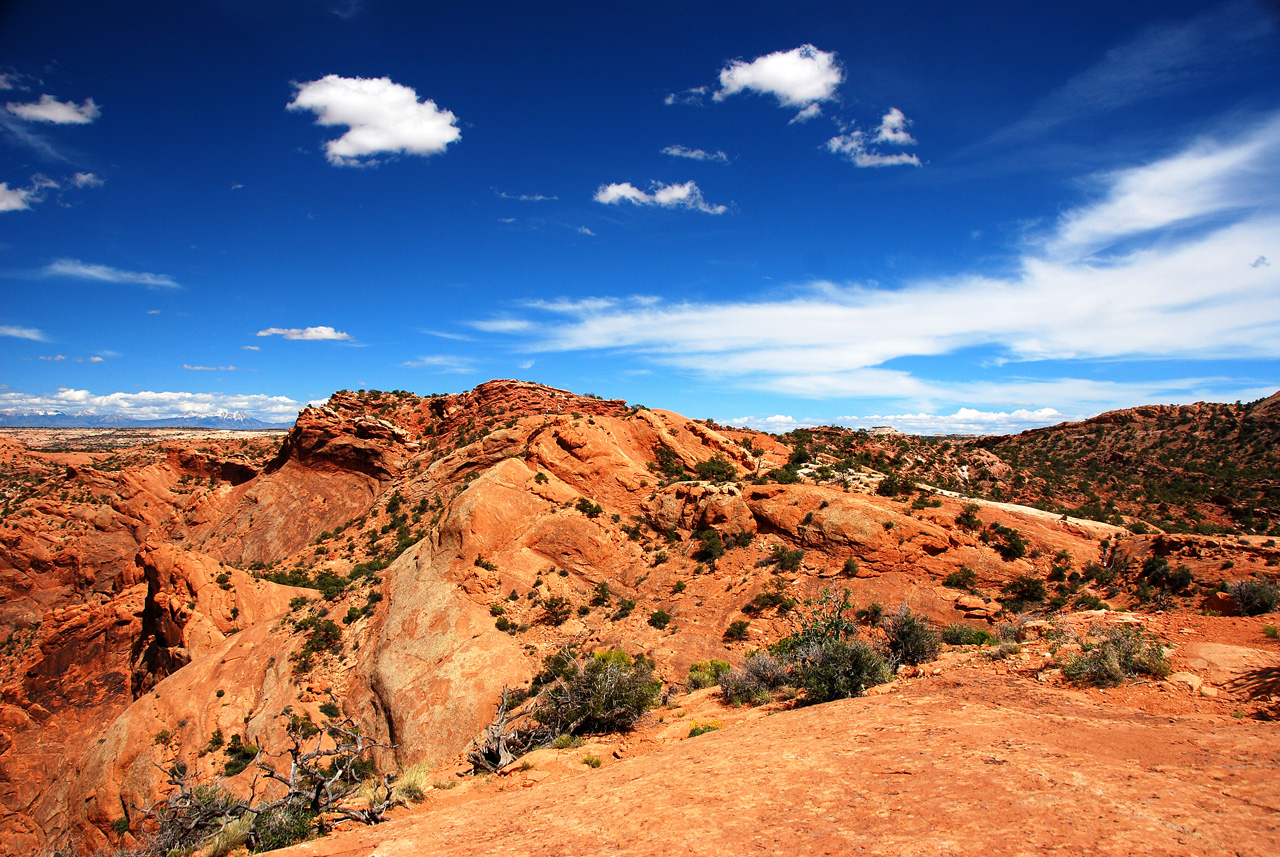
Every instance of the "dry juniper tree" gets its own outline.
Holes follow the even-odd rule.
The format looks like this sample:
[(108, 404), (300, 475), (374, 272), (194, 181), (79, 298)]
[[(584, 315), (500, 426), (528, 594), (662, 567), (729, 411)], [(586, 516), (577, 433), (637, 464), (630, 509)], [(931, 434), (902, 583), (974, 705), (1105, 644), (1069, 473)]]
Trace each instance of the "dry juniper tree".
[(147, 812), (157, 822), (150, 842), (138, 855), (188, 854), (198, 848), (207, 853), (224, 853), (242, 845), (255, 852), (278, 848), (326, 833), (333, 824), (345, 820), (368, 824), (380, 823), (393, 803), (390, 773), (369, 787), (365, 781), (376, 775), (370, 754), (374, 747), (389, 747), (361, 733), (352, 719), (328, 720), (318, 727), (307, 715), (294, 714), (287, 707), (279, 716), (286, 719), (287, 748), (275, 757), (259, 749), (253, 761), (257, 770), (247, 797), (240, 797), (214, 783), (203, 782), (179, 760), (165, 770), (171, 793)]

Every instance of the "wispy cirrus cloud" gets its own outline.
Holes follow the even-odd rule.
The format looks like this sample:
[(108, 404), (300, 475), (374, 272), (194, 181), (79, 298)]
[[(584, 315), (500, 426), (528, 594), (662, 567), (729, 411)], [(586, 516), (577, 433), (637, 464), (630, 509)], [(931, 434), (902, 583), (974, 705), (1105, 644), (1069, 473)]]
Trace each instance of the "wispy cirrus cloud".
[(474, 372), (473, 361), (467, 358), (450, 355), (427, 355), (403, 362), (401, 366), (433, 369), (439, 372), (448, 373), (464, 374)]
[(327, 161), (336, 166), (368, 166), (377, 162), (372, 156), (384, 154), (409, 154), (427, 156), (444, 152), (448, 145), (461, 139), (456, 116), (449, 110), (439, 108), (433, 100), (420, 101), (415, 90), (386, 78), (347, 78), (331, 74), (317, 80), (295, 85), (296, 95), (286, 108), (295, 111), (309, 111), (317, 114), (316, 124), (324, 126), (348, 126), (348, 132), (325, 143)]
[(709, 152), (700, 148), (691, 148), (680, 145), (671, 145), (662, 149), (661, 153), (680, 158), (724, 164), (729, 164), (729, 159), (726, 153), (721, 150)]
[(59, 259), (45, 267), (42, 272), (45, 276), (66, 277), (102, 282), (120, 283), (138, 285), (153, 289), (177, 289), (182, 287), (168, 275), (129, 271), (105, 265), (85, 263), (75, 259)]
[(497, 190), (494, 190), (495, 195), (502, 199), (521, 201), (554, 201), (560, 199), (554, 195), (532, 194), (515, 194)]
[(0, 325), (0, 336), (10, 337), (35, 341), (47, 341), (46, 335), (40, 330), (36, 328), (26, 327), (11, 325)]
[(287, 340), (304, 341), (354, 341), (352, 337), (347, 333), (339, 331), (330, 326), (315, 326), (303, 328), (283, 328), (273, 327), (260, 330), (254, 335), (259, 337), (280, 336)]
[[(507, 321), (523, 352), (626, 352), (664, 366), (753, 388), (815, 398), (878, 397), (903, 403), (960, 402), (993, 413), (1037, 412), (1049, 406), (1072, 416), (1127, 402), (1178, 399), (1206, 390), (1259, 390), (1274, 382), (1247, 377), (1174, 377), (1122, 384), (1091, 381), (1084, 375), (1099, 362), (1280, 360), (1280, 270), (1255, 262), (1280, 246), (1280, 112), (1244, 129), (1191, 141), (1169, 156), (1094, 176), (1094, 199), (1066, 210), (1056, 222), (1026, 239), (1014, 258), (999, 260), (997, 272), (967, 271), (892, 285), (810, 282), (769, 298), (706, 302), (624, 301), (530, 302), (529, 308), (540, 313)], [(1000, 357), (991, 382), (952, 378), (951, 356), (975, 348)], [(1050, 363), (1061, 377), (1021, 377), (1019, 367)], [(917, 368), (901, 368), (906, 358)]]
[(185, 370), (194, 371), (236, 371), (237, 367), (232, 365), (220, 366), (213, 366), (193, 365), (184, 363), (181, 367)]
[(663, 208), (685, 208), (715, 215), (723, 214), (728, 210), (726, 205), (707, 203), (696, 183), (690, 181), (679, 184), (669, 184), (653, 183), (649, 192), (643, 191), (628, 182), (600, 185), (593, 198), (596, 202), (608, 205), (626, 202), (641, 206), (655, 206)]

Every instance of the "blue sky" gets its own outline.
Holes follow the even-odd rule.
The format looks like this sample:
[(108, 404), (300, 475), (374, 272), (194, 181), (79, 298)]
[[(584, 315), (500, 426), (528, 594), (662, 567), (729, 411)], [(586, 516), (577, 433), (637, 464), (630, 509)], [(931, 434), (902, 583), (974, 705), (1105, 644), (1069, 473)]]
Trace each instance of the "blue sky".
[(1148, 402), (1255, 399), (1280, 389), (1280, 14), (1268, 2), (1075, 4), (831, 3), (463, 4), (464, 8), (373, 0), (106, 4), (17, 0), (0, 9), (0, 411), (122, 412), (141, 417), (238, 410), (276, 421), (340, 388), (452, 392), (508, 376), (772, 430), (817, 423), (888, 424), (919, 432), (1004, 432)]

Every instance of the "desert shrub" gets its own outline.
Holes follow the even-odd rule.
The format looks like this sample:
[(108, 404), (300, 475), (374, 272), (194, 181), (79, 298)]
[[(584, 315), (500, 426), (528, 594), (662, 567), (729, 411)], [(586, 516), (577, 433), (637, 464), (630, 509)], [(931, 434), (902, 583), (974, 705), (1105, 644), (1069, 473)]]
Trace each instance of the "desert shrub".
[(873, 601), (865, 608), (858, 609), (855, 614), (857, 621), (870, 625), (877, 625), (884, 619), (884, 607), (879, 601)]
[(876, 488), (876, 493), (882, 496), (895, 497), (913, 492), (916, 486), (909, 477), (900, 476), (896, 471), (892, 471), (881, 479)]
[(1027, 543), (1018, 530), (998, 523), (992, 523), (987, 530), (998, 539), (993, 546), (1005, 561), (1012, 561), (1026, 555), (1027, 549)]
[(1270, 639), (1280, 639), (1280, 627), (1268, 624), (1263, 627), (1263, 634)]
[(718, 453), (707, 461), (698, 462), (694, 468), (699, 478), (706, 481), (722, 482), (731, 481), (737, 478), (737, 471), (730, 461)]
[(712, 659), (707, 661), (696, 662), (690, 665), (689, 674), (687, 685), (691, 690), (704, 688), (718, 684), (721, 678), (730, 671), (731, 665), (725, 660)]
[(579, 497), (574, 507), (589, 518), (594, 519), (604, 512), (603, 508), (598, 504), (594, 503), (589, 499), (585, 497)]
[(722, 538), (718, 532), (712, 529), (708, 529), (698, 532), (695, 536), (700, 543), (700, 547), (693, 553), (695, 559), (710, 561), (712, 563), (725, 555), (725, 548)]
[(607, 581), (602, 581), (595, 586), (590, 604), (593, 606), (603, 606), (609, 604), (611, 597), (611, 593)]
[(626, 618), (630, 615), (637, 605), (637, 601), (633, 599), (628, 599), (624, 598), (619, 603), (618, 608), (610, 617), (612, 621), (619, 621)]
[(856, 576), (859, 570), (859, 565), (855, 557), (849, 557), (845, 562), (842, 570), (844, 575), (850, 577)]
[(552, 741), (550, 746), (555, 749), (572, 749), (581, 745), (582, 739), (569, 734), (560, 734)]
[(759, 593), (741, 609), (749, 615), (754, 615), (772, 608), (777, 608), (778, 612), (784, 614), (796, 606), (796, 600), (778, 591), (765, 591)]
[(986, 645), (994, 642), (994, 638), (988, 631), (958, 623), (953, 623), (942, 631), (942, 641), (950, 645)]
[(544, 612), (541, 618), (542, 623), (558, 626), (564, 623), (572, 615), (573, 606), (566, 597), (558, 595), (550, 595), (541, 599), (541, 605)]
[(1109, 609), (1109, 605), (1100, 597), (1091, 593), (1081, 593), (1076, 600), (1076, 606), (1081, 608), (1090, 610)]
[(906, 605), (902, 605), (895, 613), (885, 618), (882, 623), (882, 628), (886, 636), (886, 649), (890, 665), (895, 667), (902, 664), (913, 665), (935, 660), (939, 654), (941, 643), (939, 635), (931, 628), (927, 619), (913, 613)]
[(648, 624), (656, 629), (661, 630), (665, 629), (669, 624), (671, 620), (671, 615), (661, 608), (659, 608), (651, 613), (648, 619)]
[(1043, 581), (1031, 575), (1021, 575), (1001, 589), (1005, 596), (1004, 607), (1013, 612), (1020, 612), (1027, 603), (1041, 603), (1047, 598), (1047, 591)]
[(642, 658), (634, 660), (624, 652), (611, 650), (598, 652), (582, 660), (575, 659), (540, 693), (533, 712), (534, 720), (560, 734), (574, 734), (623, 731), (629, 730), (656, 704), (661, 682), (653, 677), (651, 662)]
[[(320, 714), (328, 718), (335, 719), (339, 717), (341, 713), (339, 708), (333, 701), (326, 701), (319, 706), (318, 710)], [(232, 736), (234, 741), (236, 736)]]
[(760, 483), (795, 484), (801, 480), (796, 470), (789, 468), (776, 468), (769, 471), (755, 481)]
[(796, 684), (805, 691), (805, 702), (818, 703), (839, 699), (861, 696), (869, 687), (890, 681), (892, 674), (884, 658), (867, 642), (857, 639), (828, 639), (825, 643), (807, 645), (793, 652), (793, 668)]
[(1275, 610), (1280, 600), (1280, 591), (1274, 583), (1262, 577), (1254, 577), (1249, 579), (1233, 581), (1228, 585), (1228, 590), (1239, 606), (1242, 613), (1247, 616), (1261, 615)]
[(744, 640), (748, 637), (749, 620), (734, 620), (727, 628), (724, 633), (723, 638), (728, 641), (739, 641)]
[(600, 758), (593, 755), (588, 755), (583, 757), (582, 762), (589, 767), (595, 769), (601, 767), (602, 761)]
[(252, 826), (253, 836), (256, 841), (255, 851), (268, 851), (286, 847), (313, 838), (317, 815), (304, 806), (288, 804), (284, 806), (271, 809), (256, 816)]
[(845, 640), (857, 636), (857, 623), (850, 590), (845, 589), (838, 593), (825, 588), (817, 599), (807, 599), (791, 613), (793, 632), (770, 647), (770, 651), (776, 656), (786, 659), (794, 652), (812, 645), (820, 645), (831, 639)]
[(1070, 681), (1101, 686), (1113, 686), (1121, 684), (1129, 677), (1143, 674), (1161, 677), (1168, 676), (1170, 666), (1159, 640), (1137, 628), (1129, 627), (1116, 627), (1096, 636), (1092, 635), (1082, 643), (1083, 652), (1068, 659), (1063, 666), (1063, 673)]
[(992, 660), (1003, 660), (1015, 654), (1020, 654), (1022, 651), (1022, 646), (1015, 642), (1004, 642), (987, 653), (987, 657)]
[(503, 632), (507, 632), (511, 629), (512, 625), (509, 619), (505, 616), (499, 616), (495, 622), (496, 629)]
[(741, 667), (725, 672), (719, 679), (721, 694), (728, 703), (735, 705), (768, 702), (772, 690), (785, 686), (790, 680), (786, 664), (765, 652), (754, 652), (745, 659)]
[(692, 724), (688, 737), (693, 738), (710, 732), (719, 730), (723, 728), (722, 724), (712, 721), (708, 722), (696, 722)]
[(966, 505), (960, 514), (958, 514), (955, 520), (956, 524), (964, 529), (972, 531), (976, 531), (981, 529), (983, 525), (982, 519), (977, 515), (981, 508), (976, 504), (970, 504)]
[(964, 590), (968, 591), (972, 589), (976, 583), (976, 573), (968, 567), (962, 566), (959, 571), (948, 574), (944, 579), (943, 584), (950, 588)]

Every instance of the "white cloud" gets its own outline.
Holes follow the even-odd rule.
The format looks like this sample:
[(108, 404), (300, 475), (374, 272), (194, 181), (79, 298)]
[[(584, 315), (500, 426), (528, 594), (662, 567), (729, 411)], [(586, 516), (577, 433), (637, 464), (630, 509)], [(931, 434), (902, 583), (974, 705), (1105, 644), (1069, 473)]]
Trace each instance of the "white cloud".
[(369, 156), (385, 153), (406, 153), (426, 156), (443, 152), (449, 144), (461, 138), (456, 116), (448, 110), (441, 110), (433, 100), (419, 101), (415, 90), (385, 78), (346, 78), (335, 75), (328, 75), (319, 80), (295, 85), (297, 93), (287, 109), (312, 111), (318, 115), (316, 124), (326, 126), (345, 125), (350, 129), (340, 137), (325, 144), (327, 158), (331, 164), (339, 166), (357, 166), (370, 164)]
[(403, 366), (412, 367), (433, 368), (440, 372), (463, 374), (473, 372), (474, 370), (470, 360), (452, 355), (430, 355), (421, 357), (402, 363)]
[(655, 182), (652, 186), (652, 192), (645, 192), (628, 183), (614, 183), (599, 186), (594, 196), (595, 201), (604, 204), (616, 204), (626, 201), (637, 205), (670, 208), (682, 207), (718, 215), (727, 211), (727, 206), (719, 204), (709, 204), (703, 199), (701, 191), (693, 181), (680, 184), (663, 185)]
[(10, 90), (16, 87), (17, 74), (8, 73), (0, 73), (0, 90)]
[(0, 325), (0, 336), (11, 337), (36, 341), (47, 341), (45, 334), (38, 329), (11, 325)]
[(287, 340), (318, 341), (354, 341), (348, 333), (338, 331), (330, 326), (315, 326), (303, 328), (281, 328), (273, 327), (261, 330), (255, 334), (260, 337), (280, 335)]
[(843, 156), (857, 167), (879, 167), (909, 165), (920, 167), (921, 163), (917, 155), (902, 153), (887, 155), (868, 150), (865, 132), (858, 130), (854, 130), (849, 133), (833, 137), (827, 141), (826, 147), (830, 152)]
[[(1011, 411), (986, 411), (970, 408), (959, 408), (952, 414), (907, 413), (899, 414), (837, 417), (834, 423), (855, 428), (869, 428), (877, 426), (890, 426), (905, 433), (922, 435), (945, 434), (1011, 434), (1029, 429), (1053, 425), (1066, 421), (1067, 417), (1054, 408), (1048, 407), (1034, 410), (1018, 409)], [(1081, 418), (1084, 414), (1073, 417)]]
[(40, 355), (39, 359), (43, 361), (57, 362), (65, 360), (67, 356), (60, 354), (47, 356), (45, 355)]
[(911, 122), (900, 109), (893, 107), (882, 118), (881, 122), (877, 129), (873, 142), (897, 145), (911, 145), (917, 142), (906, 129)]
[(242, 350), (255, 351), (261, 351), (260, 346), (252, 345), (245, 345), (241, 346)]
[(662, 149), (661, 153), (672, 156), (701, 161), (707, 161), (724, 164), (729, 164), (729, 159), (725, 152), (718, 150), (714, 152), (708, 152), (702, 149), (691, 149), (682, 145), (671, 145)]
[(76, 172), (72, 180), (73, 184), (78, 188), (91, 188), (101, 186), (106, 182), (95, 174), (91, 172)]
[(165, 289), (182, 288), (169, 275), (127, 271), (104, 265), (89, 264), (73, 259), (58, 259), (41, 270), (45, 276), (63, 276), (104, 282), (123, 283), (141, 285), (154, 289)]
[[(811, 397), (880, 397), (899, 402), (958, 402), (1005, 414), (1053, 407), (1076, 414), (1141, 401), (1176, 399), (1266, 383), (1186, 377), (1116, 385), (1074, 377), (1079, 361), (1280, 360), (1280, 268), (1252, 264), (1259, 256), (1280, 253), (1280, 114), (1225, 141), (1200, 141), (1159, 161), (1108, 173), (1098, 200), (1067, 211), (1043, 236), (1025, 243), (1014, 260), (1000, 260), (998, 273), (965, 272), (882, 287), (817, 281), (780, 297), (719, 302), (592, 301), (531, 303), (529, 308), (553, 315), (545, 324), (519, 318), (509, 329), (528, 338), (523, 348), (535, 351), (622, 351), (645, 356), (657, 364), (753, 388)], [(900, 358), (944, 358), (967, 348), (1004, 360), (988, 381), (955, 380), (952, 370), (939, 370), (948, 380), (929, 379), (928, 361), (916, 360), (921, 369), (886, 368)], [(1061, 360), (1048, 380), (1015, 377), (1013, 365)], [(1144, 244), (1127, 241), (1140, 231)]]
[(100, 363), (105, 362), (105, 358), (101, 356), (95, 356), (88, 357), (88, 362), (95, 363)]
[(1205, 137), (1183, 151), (1150, 164), (1115, 171), (1096, 178), (1106, 191), (1096, 203), (1066, 212), (1047, 242), (1047, 249), (1052, 256), (1081, 256), (1103, 249), (1119, 241), (1166, 228), (1214, 218), (1251, 208), (1280, 206), (1280, 191), (1275, 164), (1280, 163), (1280, 115), (1225, 143)]
[(100, 109), (90, 97), (80, 105), (70, 102), (59, 102), (52, 95), (42, 94), (37, 102), (29, 103), (20, 103), (8, 102), (5, 109), (24, 120), (44, 122), (56, 124), (89, 124), (101, 115)]
[(816, 102), (834, 99), (836, 89), (844, 80), (843, 71), (835, 60), (835, 53), (821, 51), (809, 43), (791, 50), (771, 53), (749, 61), (735, 60), (722, 68), (719, 75), (720, 87), (713, 95), (714, 100), (719, 101), (746, 90), (775, 96), (781, 106), (807, 108)]
[(688, 104), (694, 104), (699, 105), (703, 103), (704, 96), (709, 92), (709, 87), (703, 86), (688, 89), (675, 93), (668, 94), (664, 99), (665, 105)]
[(531, 194), (512, 194), (502, 191), (494, 190), (495, 194), (500, 198), (504, 199), (522, 201), (551, 201), (558, 200), (558, 196), (553, 195)]
[(580, 226), (577, 230), (578, 233), (594, 237), (596, 233), (595, 233), (589, 228), (585, 226)]
[(530, 322), (521, 319), (503, 318), (494, 319), (471, 322), (471, 326), (481, 331), (495, 333), (512, 333), (526, 330), (531, 327)]
[(197, 371), (235, 371), (236, 367), (232, 365), (222, 366), (214, 366), (192, 365), (183, 363), (182, 368), (186, 370)]
[(303, 404), (287, 397), (256, 394), (244, 395), (219, 393), (155, 392), (115, 393), (96, 395), (89, 391), (63, 388), (53, 394), (36, 394), (0, 392), (0, 413), (62, 413), (72, 415), (120, 414), (137, 419), (160, 419), (189, 416), (209, 416), (238, 411), (266, 421), (282, 422), (294, 419)]
[(822, 110), (819, 104), (813, 102), (801, 110), (789, 120), (788, 124), (801, 124), (818, 117), (822, 115)]
[(26, 210), (30, 209), (29, 200), (32, 195), (30, 190), (18, 188), (9, 188), (7, 182), (0, 182), (0, 212)]

